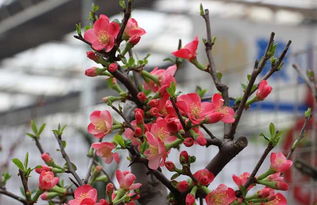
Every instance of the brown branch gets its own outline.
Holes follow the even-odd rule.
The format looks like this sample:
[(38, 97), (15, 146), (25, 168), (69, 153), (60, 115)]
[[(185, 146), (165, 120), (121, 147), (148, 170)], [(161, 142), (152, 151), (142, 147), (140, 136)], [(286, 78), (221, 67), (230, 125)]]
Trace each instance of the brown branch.
[(109, 104), (110, 107), (121, 116), (127, 125), (131, 130), (135, 131), (135, 129), (134, 128), (124, 115), (120, 110), (111, 104)]
[(263, 153), (261, 157), (257, 163), (251, 174), (246, 183), (244, 186), (247, 191), (247, 189), (248, 187), (255, 182), (255, 176), (257, 173), (259, 169), (263, 163), (267, 156), (274, 147), (272, 143), (269, 143), (267, 146), (267, 147)]
[(235, 142), (231, 140), (224, 140), (223, 144), (222, 145), (219, 149), (219, 151), (215, 157), (207, 164), (206, 168), (210, 171), (216, 176), (226, 165), (229, 162), (241, 151), (247, 146), (248, 142), (246, 138), (247, 137), (239, 137)]
[(248, 84), (246, 90), (245, 88), (244, 94), (239, 105), (235, 115), (235, 120), (230, 129), (228, 133), (225, 134), (224, 138), (227, 139), (233, 139), (238, 125), (240, 121), (241, 117), (246, 105), (247, 101), (249, 97), (252, 93), (253, 86), (257, 77), (261, 72), (266, 64), (266, 62), (270, 59), (272, 55), (269, 53), (270, 49), (274, 44), (274, 39), (275, 33), (273, 32), (272, 31), (269, 42), (268, 44), (264, 55), (259, 63), (256, 62)]
[(28, 180), (27, 175), (26, 177), (23, 171), (19, 169), (19, 171), (18, 169), (19, 174), (23, 187), (24, 192), (26, 199), (26, 204), (30, 204), (31, 198), (31, 193), (28, 187)]
[(58, 143), (62, 156), (66, 162), (67, 163), (67, 167), (69, 171), (74, 177), (79, 185), (83, 185), (83, 182), (82, 181), (74, 169), (73, 164), (70, 160), (70, 159), (65, 150), (63, 145), (61, 135), (55, 135), (55, 137)]
[(228, 90), (228, 86), (222, 83), (221, 80), (217, 76), (216, 68), (213, 57), (211, 53), (212, 48), (214, 44), (212, 40), (210, 20), (209, 15), (209, 10), (207, 9), (205, 9), (204, 13), (202, 16), (205, 21), (206, 27), (206, 31), (207, 39), (205, 43), (205, 49), (208, 61), (208, 70), (217, 89), (221, 93), (224, 100), (224, 104), (227, 105), (229, 104), (229, 97)]
[(14, 195), (16, 194), (10, 192), (3, 188), (0, 188), (0, 194), (2, 194), (14, 199), (22, 203), (23, 204), (27, 205), (27, 201), (23, 198), (17, 195)]

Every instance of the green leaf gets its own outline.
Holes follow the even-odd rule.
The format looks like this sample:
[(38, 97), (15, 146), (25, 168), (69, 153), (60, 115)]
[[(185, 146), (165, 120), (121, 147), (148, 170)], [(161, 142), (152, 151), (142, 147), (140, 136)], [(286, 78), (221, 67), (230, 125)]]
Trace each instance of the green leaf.
[(207, 89), (203, 89), (199, 86), (196, 86), (196, 92), (202, 99), (207, 91)]
[(218, 79), (221, 80), (223, 76), (224, 75), (220, 72), (216, 72), (218, 73), (216, 74)]
[(17, 158), (13, 158), (15, 159), (12, 159), (12, 161), (20, 170), (24, 171), (24, 167), (22, 162)]
[(128, 62), (128, 66), (132, 67), (135, 63), (135, 60), (132, 56), (131, 58), (129, 58)]
[(64, 140), (61, 141), (63, 147), (66, 148), (67, 142)]
[(125, 147), (125, 143), (123, 138), (122, 135), (115, 135), (113, 139), (115, 143), (119, 145), (124, 148)]
[(42, 124), (37, 134), (39, 135), (37, 136), (40, 136), (45, 128), (46, 126), (45, 122), (44, 124)]
[(251, 78), (251, 74), (247, 74), (247, 78), (249, 82)]
[(25, 156), (24, 165), (25, 168), (29, 167), (28, 166), (29, 157), (29, 153), (27, 152)]
[(126, 5), (125, 0), (119, 0), (119, 6), (123, 9), (127, 8), (126, 7)]
[(306, 118), (310, 118), (311, 116), (311, 108), (308, 108), (305, 112), (305, 116)]
[(37, 136), (35, 136), (35, 135), (30, 133), (26, 133), (26, 135), (31, 137), (32, 138), (37, 138)]
[(171, 97), (175, 96), (176, 89), (176, 85), (175, 82), (173, 82), (169, 85), (171, 86), (166, 89), (170, 96), (173, 96)]
[(271, 122), (269, 126), (269, 129), (271, 137), (274, 137), (275, 135), (275, 131), (276, 133), (275, 129), (275, 125)]
[(82, 32), (82, 27), (80, 23), (79, 23), (77, 24), (76, 25), (76, 32), (80, 37), (82, 35), (81, 30)]
[(149, 146), (147, 142), (145, 141), (141, 144), (140, 148), (140, 152), (143, 153), (144, 153), (144, 152)]
[(308, 78), (313, 78), (314, 76), (314, 72), (311, 70), (307, 70), (306, 74)]
[(177, 178), (177, 177), (181, 175), (178, 173), (176, 173), (172, 175), (171, 180), (173, 180)]
[(205, 14), (204, 9), (202, 3), (200, 5), (200, 15), (203, 16)]
[(38, 132), (36, 123), (32, 120), (31, 123), (31, 127), (34, 134), (37, 135)]

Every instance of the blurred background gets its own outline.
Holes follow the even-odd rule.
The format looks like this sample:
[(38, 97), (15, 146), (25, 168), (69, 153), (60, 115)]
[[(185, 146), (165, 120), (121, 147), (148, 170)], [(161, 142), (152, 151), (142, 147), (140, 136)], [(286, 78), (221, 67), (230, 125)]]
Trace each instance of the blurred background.
[[(212, 32), (217, 38), (213, 52), (218, 71), (222, 72), (224, 81), (230, 86), (230, 94), (234, 97), (241, 95), (241, 84), (246, 82), (246, 75), (251, 72), (255, 60), (263, 55), (271, 32), (276, 32), (277, 54), (281, 53), (288, 40), (292, 40), (291, 48), (281, 71), (273, 75), (269, 82), (273, 87), (273, 92), (266, 101), (258, 103), (246, 112), (240, 125), (237, 136), (248, 136), (250, 145), (238, 155), (223, 171), (211, 185), (215, 187), (222, 182), (235, 187), (231, 177), (232, 173), (238, 175), (246, 171), (251, 172), (265, 148), (265, 141), (258, 135), (266, 131), (270, 122), (276, 123), (278, 129), (284, 132), (283, 139), (276, 151), (280, 150), (285, 152), (290, 148), (292, 140), (297, 136), (303, 123), (303, 112), (314, 103), (311, 94), (303, 80), (291, 66), (297, 64), (304, 74), (308, 68), (316, 71), (317, 63), (316, 41), (317, 37), (317, 0), (191, 0), (135, 0), (136, 9), (132, 15), (147, 32), (135, 49), (136, 54), (140, 59), (150, 52), (148, 70), (156, 66), (165, 67), (169, 65), (164, 59), (171, 56), (171, 52), (176, 50), (179, 38), (185, 44), (197, 36), (201, 39), (205, 37), (205, 29), (203, 20), (199, 15), (199, 4), (203, 3), (204, 7), (209, 9), (211, 14)], [(114, 94), (108, 88), (103, 78), (89, 78), (84, 75), (84, 70), (94, 64), (86, 58), (86, 52), (90, 49), (73, 37), (76, 23), (82, 22), (87, 25), (88, 14), (93, 1), (87, 0), (0, 0), (0, 174), (9, 171), (13, 175), (8, 184), (8, 189), (18, 193), (20, 185), (16, 169), (10, 159), (15, 157), (23, 159), (26, 152), (30, 153), (31, 166), (42, 164), (39, 152), (35, 149), (34, 142), (24, 134), (30, 131), (30, 120), (35, 120), (38, 124), (46, 122), (47, 127), (41, 139), (44, 147), (57, 161), (63, 162), (56, 151), (57, 145), (51, 132), (59, 123), (67, 126), (64, 137), (68, 144), (67, 149), (73, 161), (77, 162), (79, 175), (84, 176), (89, 162), (85, 157), (92, 139), (86, 132), (90, 111), (97, 109), (108, 109), (101, 101), (102, 97)], [(317, 205), (317, 175), (316, 171), (317, 159), (316, 123), (311, 122), (304, 141), (294, 155), (300, 168), (293, 168), (286, 177), (290, 184), (290, 189), (286, 195), (290, 204)], [(199, 72), (190, 65), (186, 63), (176, 75), (181, 91), (194, 92), (197, 86), (210, 90), (209, 95), (216, 92), (208, 75)], [(197, 157), (196, 170), (205, 165), (211, 157), (217, 153), (217, 148), (203, 149), (197, 146), (188, 151)], [(100, 6), (100, 12), (121, 20), (117, 0), (97, 0), (93, 2)], [(221, 136), (223, 130), (220, 123), (209, 127), (216, 135)], [(0, 204), (16, 204), (16, 202), (0, 194)], [(199, 59), (203, 62), (205, 57), (203, 45), (199, 44)], [(38, 174), (33, 174), (31, 178), (31, 187), (37, 185)], [(118, 167), (126, 169), (128, 164), (122, 160)], [(260, 171), (266, 170), (269, 164), (267, 160)], [(264, 76), (269, 69), (268, 64), (260, 76)], [(110, 173), (117, 165), (113, 164), (109, 168)], [(37, 204), (46, 204), (44, 201)]]

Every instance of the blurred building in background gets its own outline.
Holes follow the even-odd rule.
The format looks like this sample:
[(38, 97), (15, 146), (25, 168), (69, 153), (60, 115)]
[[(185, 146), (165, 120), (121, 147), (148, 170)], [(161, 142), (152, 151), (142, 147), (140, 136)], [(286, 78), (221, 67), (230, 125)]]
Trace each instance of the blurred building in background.
[[(310, 93), (303, 81), (292, 68), (292, 64), (296, 64), (303, 69), (304, 74), (307, 67), (317, 71), (317, 52), (316, 48), (317, 30), (317, 0), (265, 0), (261, 1), (239, 0), (159, 0), (153, 1), (135, 0), (137, 8), (132, 15), (147, 32), (135, 51), (140, 58), (151, 52), (148, 68), (169, 66), (163, 59), (171, 56), (171, 52), (176, 50), (179, 38), (185, 44), (198, 35), (201, 40), (205, 35), (204, 23), (199, 14), (199, 4), (203, 3), (205, 8), (210, 9), (212, 26), (212, 32), (217, 38), (213, 52), (218, 70), (223, 73), (223, 79), (230, 87), (230, 94), (234, 97), (241, 95), (241, 83), (247, 82), (246, 75), (251, 72), (255, 60), (260, 58), (264, 51), (272, 31), (276, 33), (277, 55), (281, 52), (288, 40), (292, 40), (292, 45), (282, 70), (274, 75), (269, 81), (274, 90), (266, 101), (258, 103), (247, 111), (238, 130), (238, 135), (249, 137), (249, 146), (244, 150), (226, 167), (213, 184), (225, 183), (234, 186), (231, 175), (240, 174), (246, 171), (250, 172), (265, 148), (265, 144), (258, 134), (266, 131), (269, 123), (273, 122), (285, 133), (280, 148), (283, 152), (288, 149), (293, 138), (299, 133), (305, 109), (313, 103)], [(66, 147), (74, 161), (81, 161), (78, 168), (80, 176), (84, 176), (88, 161), (83, 161), (92, 139), (86, 132), (89, 113), (95, 109), (106, 109), (100, 98), (114, 93), (107, 88), (103, 78), (98, 79), (90, 79), (83, 74), (85, 69), (94, 65), (86, 59), (85, 52), (90, 49), (72, 37), (76, 22), (85, 21), (92, 1), (64, 0), (0, 0), (0, 143), (1, 147), (0, 172), (9, 169), (12, 174), (18, 173), (10, 160), (13, 157), (23, 158), (25, 153), (29, 151), (33, 167), (41, 163), (39, 153), (34, 148), (32, 140), (26, 137), (25, 133), (30, 131), (30, 120), (34, 119), (39, 123), (47, 123), (47, 128), (41, 140), (45, 148), (55, 158), (62, 160), (56, 151), (57, 145), (51, 132), (59, 123), (68, 125), (65, 134), (65, 139), (71, 146)], [(291, 186), (287, 196), (290, 204), (317, 204), (317, 192), (316, 177), (306, 174), (305, 170), (293, 168), (288, 177)], [(188, 63), (176, 73), (182, 91), (193, 92), (197, 86), (211, 90), (210, 95), (216, 91), (208, 75), (198, 72)], [(294, 156), (302, 164), (306, 164), (316, 170), (317, 160), (316, 126), (311, 126), (305, 141)], [(197, 169), (204, 165), (218, 151), (214, 148), (205, 149), (195, 147), (189, 151), (197, 156)], [(117, 1), (97, 0), (96, 4), (100, 5), (101, 11), (110, 16), (120, 12)], [(17, 176), (13, 176), (8, 185), (9, 189), (18, 190)], [(209, 128), (217, 135), (221, 136), (222, 125), (214, 125)], [(14, 202), (0, 195), (0, 204), (14, 204)], [(204, 47), (199, 44), (200, 59), (204, 60)], [(37, 176), (33, 175), (32, 186), (37, 185)], [(120, 167), (128, 167), (122, 160)], [(265, 163), (261, 170), (266, 170), (268, 163)], [(261, 76), (269, 70), (268, 64)], [(114, 164), (110, 170), (115, 168)]]

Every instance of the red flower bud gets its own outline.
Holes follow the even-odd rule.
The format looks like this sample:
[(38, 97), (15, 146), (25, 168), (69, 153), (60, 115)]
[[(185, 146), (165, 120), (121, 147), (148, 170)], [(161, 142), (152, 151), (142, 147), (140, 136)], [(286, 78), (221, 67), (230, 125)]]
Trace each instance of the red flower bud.
[(114, 63), (112, 63), (108, 66), (108, 70), (111, 72), (115, 72), (118, 68), (118, 64)]
[(89, 52), (86, 52), (87, 57), (90, 59), (94, 61), (98, 61), (98, 56), (94, 53), (96, 52), (91, 51), (87, 51)]
[(150, 112), (150, 115), (157, 117), (159, 116), (159, 112), (158, 108), (154, 107), (152, 107), (149, 112)]
[(170, 161), (166, 161), (165, 163), (165, 167), (170, 171), (175, 171), (175, 164), (174, 163)]
[(271, 93), (272, 89), (272, 87), (268, 85), (267, 81), (266, 80), (262, 80), (259, 84), (258, 89), (256, 95), (256, 96), (258, 100), (263, 100)]
[(214, 177), (213, 173), (212, 173), (207, 169), (201, 169), (203, 170), (199, 170), (193, 174), (194, 178), (198, 181), (198, 183), (202, 185), (207, 186), (213, 181)]
[(180, 163), (184, 164), (182, 163), (188, 163), (189, 161), (189, 156), (187, 152), (188, 151), (182, 151), (180, 154)]
[(85, 74), (86, 76), (93, 77), (97, 76), (97, 68), (96, 67), (92, 67), (88, 69), (86, 69)]
[(185, 199), (186, 205), (193, 205), (195, 202), (195, 196), (189, 193), (189, 194), (186, 195), (186, 201)]
[(183, 142), (186, 147), (191, 147), (194, 143), (194, 139), (190, 137), (186, 137), (188, 138), (185, 138), (184, 142)]
[(143, 124), (144, 116), (144, 111), (142, 109), (138, 108), (137, 108), (134, 110), (135, 114), (135, 119), (138, 125), (139, 124), (141, 124), (139, 123)]
[(43, 200), (47, 200), (48, 199), (48, 195), (47, 192), (44, 192), (44, 193), (40, 195), (40, 198)]
[(138, 137), (143, 135), (143, 132), (141, 128), (140, 127), (136, 127), (135, 130), (135, 135), (138, 136)]
[(182, 192), (186, 192), (188, 190), (189, 186), (188, 182), (184, 180), (182, 181), (181, 181), (178, 183), (177, 183), (176, 187), (178, 191)]
[(142, 102), (144, 102), (148, 99), (147, 98), (144, 92), (140, 92), (137, 94), (137, 98)]
[(128, 42), (133, 45), (135, 45), (140, 41), (141, 37), (137, 36), (132, 36), (129, 40)]
[(159, 102), (159, 100), (157, 99), (153, 99), (151, 100), (150, 100), (148, 104), (150, 107), (154, 107), (158, 106)]
[(51, 171), (51, 168), (47, 166), (44, 165), (36, 168), (35, 167), (35, 171), (39, 174), (43, 171)]
[(112, 183), (108, 183), (106, 187), (106, 191), (108, 194), (112, 194), (114, 189), (114, 185)]
[(48, 164), (53, 162), (53, 160), (49, 154), (47, 153), (43, 153), (41, 156), (42, 160), (46, 163)]
[(277, 189), (279, 190), (283, 190), (284, 191), (288, 190), (288, 184), (286, 182), (282, 181), (278, 181), (276, 184)]

